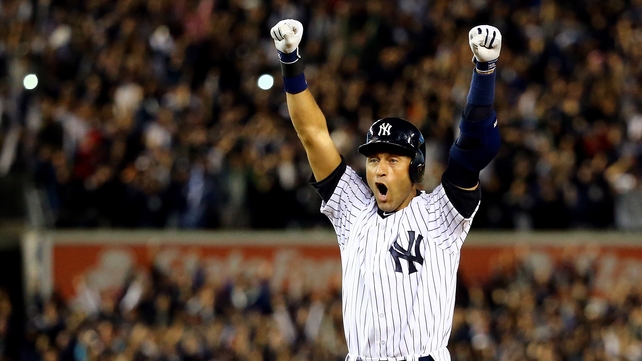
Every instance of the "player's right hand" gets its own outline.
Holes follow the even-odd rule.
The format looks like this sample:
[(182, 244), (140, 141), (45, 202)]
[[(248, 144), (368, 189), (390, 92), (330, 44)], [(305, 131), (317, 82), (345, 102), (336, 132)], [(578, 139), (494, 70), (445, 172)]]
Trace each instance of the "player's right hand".
[(500, 31), (496, 27), (488, 25), (480, 25), (472, 28), (469, 32), (469, 44), (476, 60), (479, 62), (490, 62), (498, 59), (501, 51), (502, 36)]
[(287, 19), (279, 21), (271, 30), (270, 33), (274, 41), (276, 49), (280, 52), (287, 54), (289, 54), (297, 50), (302, 38), (303, 30), (303, 25), (299, 21), (292, 19)]

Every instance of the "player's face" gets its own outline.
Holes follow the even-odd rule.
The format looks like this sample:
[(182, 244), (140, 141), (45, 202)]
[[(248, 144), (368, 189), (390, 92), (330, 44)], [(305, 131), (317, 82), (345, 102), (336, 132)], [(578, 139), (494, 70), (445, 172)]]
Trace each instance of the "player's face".
[(410, 178), (409, 169), (411, 158), (406, 156), (388, 153), (377, 153), (366, 158), (366, 176), (368, 185), (373, 192), (375, 196), (378, 207), (383, 211), (388, 212), (396, 211), (407, 206), (416, 193), (414, 185)]

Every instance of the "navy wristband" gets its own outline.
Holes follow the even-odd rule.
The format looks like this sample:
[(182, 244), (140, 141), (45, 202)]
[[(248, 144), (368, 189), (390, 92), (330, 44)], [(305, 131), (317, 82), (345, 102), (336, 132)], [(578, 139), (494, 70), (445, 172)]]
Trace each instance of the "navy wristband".
[(285, 92), (292, 94), (296, 94), (301, 92), (308, 88), (308, 85), (304, 73), (302, 73), (293, 77), (283, 77), (284, 88)]
[(286, 64), (292, 64), (296, 62), (301, 58), (299, 54), (299, 49), (297, 48), (294, 52), (290, 53), (285, 53), (278, 50), (277, 51), (279, 58), (280, 62)]

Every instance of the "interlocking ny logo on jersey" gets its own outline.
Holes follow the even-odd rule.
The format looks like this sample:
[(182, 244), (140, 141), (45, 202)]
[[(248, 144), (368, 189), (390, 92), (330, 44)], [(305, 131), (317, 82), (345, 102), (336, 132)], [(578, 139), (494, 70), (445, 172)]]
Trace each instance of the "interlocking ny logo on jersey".
[[(405, 249), (400, 246), (396, 240), (389, 250), (395, 262), (395, 272), (401, 273), (402, 270), (400, 258), (404, 259), (408, 262), (409, 274), (417, 272), (417, 270), (414, 263), (416, 262), (420, 265), (422, 265), (424, 260), (420, 253), (420, 244), (423, 239), (423, 236), (419, 234), (415, 240), (415, 231), (408, 231), (409, 240), (408, 249)], [(414, 255), (411, 253), (413, 246), (414, 243)]]
[(391, 124), (387, 123), (384, 123), (380, 125), (379, 129), (378, 136), (387, 135), (389, 136), (391, 131)]

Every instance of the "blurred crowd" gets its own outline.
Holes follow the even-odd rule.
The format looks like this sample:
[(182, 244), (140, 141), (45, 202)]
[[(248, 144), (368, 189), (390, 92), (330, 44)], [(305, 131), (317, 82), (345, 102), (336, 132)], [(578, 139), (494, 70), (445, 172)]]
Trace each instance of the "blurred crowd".
[[(290, 274), (290, 282), (277, 286), (269, 267), (262, 267), (260, 272), (248, 272), (218, 281), (201, 268), (188, 272), (165, 272), (157, 267), (137, 271), (119, 288), (101, 292), (79, 281), (75, 298), (67, 300), (57, 297), (36, 302), (30, 307), (25, 339), (8, 360), (41, 361), (283, 361), (343, 361), (347, 350), (343, 333), (339, 282), (331, 282), (324, 288), (315, 287), (314, 282), (297, 281), (298, 274)], [(486, 281), (467, 284), (460, 277), (449, 349), (454, 361), (486, 360), (491, 361), (633, 361), (642, 359), (642, 290), (639, 273), (632, 278), (614, 274), (612, 268), (605, 270), (615, 279), (603, 279), (604, 263), (597, 253), (569, 248), (557, 259), (526, 249), (519, 250), (510, 257), (499, 256), (494, 270)], [(609, 291), (604, 293), (606, 281)]]
[(335, 282), (322, 289), (310, 283), (301, 283), (300, 274), (292, 274), (289, 282), (278, 287), (268, 264), (255, 271), (241, 271), (225, 279), (201, 266), (190, 273), (183, 270), (165, 270), (157, 264), (148, 269), (133, 270), (132, 275), (124, 284), (106, 289), (99, 289), (82, 279), (76, 281), (75, 298), (64, 299), (58, 295), (46, 300), (36, 300), (31, 309), (24, 343), (19, 352), (19, 360), (30, 361), (236, 361), (290, 360), (311, 361), (344, 360), (347, 349), (343, 337), (340, 289), (340, 283)]
[(458, 293), (458, 298), (449, 348), (454, 361), (477, 360), (550, 360), (559, 361), (642, 360), (642, 289), (638, 275), (616, 273), (611, 263), (589, 247), (583, 250), (569, 246), (557, 260), (528, 249), (517, 250), (516, 255), (497, 262), (495, 272), (489, 281), (483, 284), (462, 286)]
[[(641, 78), (642, 74), (642, 2), (638, 0), (523, 1), (405, 0), (299, 0), (6, 0), (0, 4), (0, 88), (2, 153), (0, 170), (25, 169), (39, 191), (50, 225), (61, 227), (244, 228), (303, 228), (329, 225), (318, 213), (320, 200), (308, 183), (311, 174), (303, 151), (289, 121), (275, 49), (268, 31), (281, 18), (299, 18), (305, 27), (301, 49), (308, 82), (326, 116), (333, 138), (350, 166), (363, 173), (364, 161), (355, 151), (373, 120), (390, 115), (404, 117), (419, 126), (428, 139), (428, 174), (422, 186), (429, 191), (439, 183), (465, 102), (472, 67), (466, 32), (480, 22), (495, 25), (504, 33), (495, 102), (503, 143), (499, 156), (482, 174), (483, 201), (474, 226), (493, 229), (642, 228), (641, 156), (642, 148)], [(256, 85), (261, 74), (273, 75), (275, 86), (265, 91)], [(22, 79), (31, 72), (38, 76), (37, 88), (25, 91)]]

